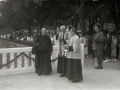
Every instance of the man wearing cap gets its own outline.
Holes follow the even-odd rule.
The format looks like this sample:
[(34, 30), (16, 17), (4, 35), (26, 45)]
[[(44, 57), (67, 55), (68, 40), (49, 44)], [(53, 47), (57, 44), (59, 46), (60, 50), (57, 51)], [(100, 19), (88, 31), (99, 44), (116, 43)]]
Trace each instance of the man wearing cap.
[(103, 32), (100, 31), (101, 26), (98, 24), (94, 27), (96, 32), (96, 33), (93, 38), (93, 50), (97, 51), (96, 52), (96, 56), (98, 61), (98, 66), (94, 68), (97, 69), (103, 69), (102, 62), (104, 55), (103, 57), (104, 53), (104, 47), (105, 37), (103, 33)]

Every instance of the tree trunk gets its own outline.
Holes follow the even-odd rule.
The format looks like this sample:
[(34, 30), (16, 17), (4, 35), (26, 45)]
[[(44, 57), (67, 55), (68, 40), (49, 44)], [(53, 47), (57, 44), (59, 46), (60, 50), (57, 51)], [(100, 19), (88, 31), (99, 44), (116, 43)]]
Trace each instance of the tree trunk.
[(86, 29), (85, 20), (82, 20), (81, 18), (80, 27), (82, 34), (82, 36), (86, 35)]
[(119, 24), (118, 20), (114, 20), (115, 24), (115, 32), (118, 33), (119, 28)]
[(105, 24), (100, 21), (101, 27), (102, 25), (101, 30), (104, 32), (103, 28), (104, 29), (103, 27), (104, 25)]
[(58, 25), (58, 19), (56, 19), (55, 24), (55, 29), (57, 29)]
[(44, 23), (45, 22), (41, 21), (40, 30), (43, 28)]
[(119, 15), (118, 17), (117, 12), (115, 8), (116, 8), (115, 3), (110, 4), (113, 6), (111, 7), (109, 7), (109, 9), (111, 13), (114, 20), (115, 26), (115, 32), (117, 33), (119, 29)]
[(101, 24), (102, 28), (101, 28), (104, 33), (103, 26), (104, 24)]
[(28, 26), (28, 34), (31, 36), (32, 33), (30, 32), (32, 31), (31, 28), (30, 23)]
[(89, 26), (90, 35), (91, 34), (93, 33), (93, 27), (91, 23)]
[(78, 13), (80, 22), (80, 26), (82, 34), (83, 37), (86, 33), (86, 29), (85, 20), (83, 13), (83, 9), (85, 4), (85, 0), (82, 0), (81, 3), (80, 7), (78, 9)]

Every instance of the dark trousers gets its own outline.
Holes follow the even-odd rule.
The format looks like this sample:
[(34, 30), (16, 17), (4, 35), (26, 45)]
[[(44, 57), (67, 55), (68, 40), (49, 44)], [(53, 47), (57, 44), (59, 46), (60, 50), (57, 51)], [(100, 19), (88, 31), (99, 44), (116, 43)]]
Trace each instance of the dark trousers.
[(104, 58), (104, 51), (102, 50), (98, 50), (96, 51), (96, 55), (98, 62), (98, 67), (102, 67), (102, 61)]
[(97, 58), (97, 54), (96, 56), (97, 52), (96, 50), (92, 50), (92, 59)]

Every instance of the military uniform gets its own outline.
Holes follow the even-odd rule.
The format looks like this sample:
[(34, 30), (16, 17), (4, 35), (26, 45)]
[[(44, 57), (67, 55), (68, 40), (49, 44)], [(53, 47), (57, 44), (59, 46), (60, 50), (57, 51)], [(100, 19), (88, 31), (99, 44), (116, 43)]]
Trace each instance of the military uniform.
[(99, 69), (102, 69), (103, 68), (102, 63), (102, 62), (104, 55), (104, 47), (105, 37), (103, 33), (104, 32), (99, 31), (94, 35), (93, 42), (93, 50), (97, 51), (96, 52), (96, 56), (98, 61), (98, 66), (95, 68)]

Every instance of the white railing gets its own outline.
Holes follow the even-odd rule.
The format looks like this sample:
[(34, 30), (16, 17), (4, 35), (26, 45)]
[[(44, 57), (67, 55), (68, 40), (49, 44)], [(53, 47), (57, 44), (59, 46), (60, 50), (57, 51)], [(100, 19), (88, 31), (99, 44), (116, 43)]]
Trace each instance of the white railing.
[[(8, 48), (0, 49), (0, 75), (10, 74), (13, 73), (11, 74), (17, 73), (32, 72), (34, 71), (34, 60), (31, 59), (32, 58), (34, 59), (35, 57), (35, 55), (32, 55), (31, 51), (32, 47), (23, 47), (25, 48), (21, 47), (23, 48)], [(58, 53), (57, 51), (58, 51), (56, 46), (54, 46), (53, 49), (53, 54), (51, 58), (53, 59), (57, 57)], [(23, 54), (20, 53), (22, 53), (23, 51), (28, 57), (27, 57)], [(22, 55), (20, 55), (18, 58), (19, 53), (20, 54)], [(11, 62), (12, 63), (8, 64), (7, 63)], [(31, 58), (27, 58), (29, 57), (30, 57)], [(16, 58), (18, 59), (15, 59)]]
[[(32, 47), (22, 47), (18, 48), (8, 48), (0, 49), (0, 75), (13, 74), (20, 73), (31, 72), (35, 72), (34, 67), (34, 60), (31, 59), (32, 58), (34, 59), (35, 57), (35, 55), (32, 55), (31, 51)], [(58, 54), (58, 48), (57, 46), (53, 46), (53, 53), (51, 57), (51, 59), (53, 59), (57, 58)], [(82, 61), (82, 67), (84, 67), (84, 44), (81, 44), (82, 52), (82, 58), (81, 63)], [(20, 53), (22, 53), (23, 51), (26, 55)], [(57, 65), (57, 61), (56, 60), (55, 65)], [(20, 54), (21, 54), (19, 57), (17, 56)], [(11, 63), (9, 63), (10, 61)], [(29, 57), (31, 58), (28, 58)], [(12, 59), (12, 62), (11, 61)], [(8, 63), (10, 64), (7, 64)], [(1, 66), (2, 65), (4, 66)]]

